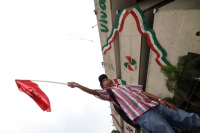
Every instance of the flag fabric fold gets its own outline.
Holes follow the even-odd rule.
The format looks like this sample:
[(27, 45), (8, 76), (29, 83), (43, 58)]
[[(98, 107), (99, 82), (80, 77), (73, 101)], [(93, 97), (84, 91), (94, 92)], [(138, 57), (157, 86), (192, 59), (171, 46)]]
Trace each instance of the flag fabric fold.
[(49, 99), (46, 95), (39, 87), (37, 84), (29, 80), (18, 80), (16, 79), (15, 81), (17, 85), (19, 90), (25, 93), (34, 100), (43, 111), (51, 112), (51, 108)]

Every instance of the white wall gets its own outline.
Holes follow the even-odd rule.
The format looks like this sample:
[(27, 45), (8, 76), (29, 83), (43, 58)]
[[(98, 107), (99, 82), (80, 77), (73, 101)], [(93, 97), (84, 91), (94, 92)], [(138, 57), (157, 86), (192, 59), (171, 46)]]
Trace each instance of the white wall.
[[(101, 43), (101, 46), (104, 46), (106, 44), (106, 40), (110, 34), (112, 27), (112, 19), (110, 7), (111, 6), (110, 4), (110, 0), (106, 0), (105, 4), (106, 6), (106, 10), (104, 12), (106, 13), (107, 17), (105, 20), (109, 23), (105, 24), (105, 25), (108, 29), (110, 31), (106, 32), (101, 32), (102, 27), (100, 26), (100, 22), (99, 20), (101, 19), (101, 15), (100, 11), (104, 11), (100, 8), (99, 1), (101, 0), (94, 0), (95, 9), (97, 13), (96, 18), (97, 18), (97, 22), (99, 31), (99, 35)], [(112, 49), (104, 55), (103, 56), (103, 52), (102, 54), (104, 62), (105, 70), (105, 72), (110, 79), (113, 79), (117, 77), (116, 72), (116, 65), (115, 58), (114, 47), (116, 46), (112, 45)], [(112, 69), (113, 68), (115, 69)]]
[[(121, 75), (122, 79), (126, 81), (129, 84), (138, 84), (139, 71), (140, 59), (141, 41), (141, 34), (138, 32), (135, 20), (131, 14), (129, 14), (126, 19), (124, 23), (124, 25), (123, 29), (119, 34), (120, 53), (121, 63)], [(135, 71), (131, 71), (127, 69), (124, 65), (125, 61), (125, 56), (129, 56), (136, 60), (136, 69)]]
[[(153, 27), (156, 34), (157, 38), (161, 45), (166, 51), (168, 55), (167, 58), (172, 65), (176, 65), (178, 60), (178, 57), (183, 55), (187, 55), (188, 52), (200, 53), (200, 42), (198, 41), (200, 38), (195, 35), (197, 31), (200, 31), (200, 9), (196, 9), (196, 4), (195, 6), (194, 0), (189, 1), (191, 2), (189, 5), (188, 1), (177, 0), (169, 4), (164, 7), (159, 9), (155, 14), (154, 22), (154, 26)], [(159, 96), (163, 98), (164, 97), (171, 97), (174, 95), (168, 91), (165, 85), (165, 79), (164, 75), (160, 72), (160, 67), (156, 64), (155, 60), (156, 56), (152, 51), (150, 54), (150, 59), (149, 64), (147, 85), (146, 90), (149, 92)], [(200, 6), (200, 1), (196, 1)], [(178, 7), (180, 8), (176, 9), (174, 9)], [(193, 6), (195, 9), (192, 9)]]

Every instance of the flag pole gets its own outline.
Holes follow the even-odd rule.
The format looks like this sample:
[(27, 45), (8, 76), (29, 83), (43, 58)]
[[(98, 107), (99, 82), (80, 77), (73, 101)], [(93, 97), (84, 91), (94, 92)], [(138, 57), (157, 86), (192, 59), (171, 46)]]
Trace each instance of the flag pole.
[(68, 83), (65, 83), (52, 81), (39, 80), (32, 80), (30, 81), (41, 82), (45, 82), (50, 83), (61, 84), (68, 85)]

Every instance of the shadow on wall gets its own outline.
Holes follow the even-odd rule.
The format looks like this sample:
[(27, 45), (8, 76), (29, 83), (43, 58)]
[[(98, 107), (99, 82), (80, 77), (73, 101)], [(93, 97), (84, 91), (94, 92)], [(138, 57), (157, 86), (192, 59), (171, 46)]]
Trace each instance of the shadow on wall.
[(196, 34), (196, 36), (200, 36), (200, 32), (199, 30)]

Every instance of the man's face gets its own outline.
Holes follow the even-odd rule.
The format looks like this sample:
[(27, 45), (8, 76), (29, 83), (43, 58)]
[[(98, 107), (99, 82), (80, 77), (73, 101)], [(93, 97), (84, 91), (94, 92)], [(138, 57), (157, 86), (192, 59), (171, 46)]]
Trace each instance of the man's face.
[(199, 31), (197, 35), (200, 36), (200, 32)]
[(106, 78), (102, 80), (102, 84), (104, 88), (108, 88), (109, 86), (113, 85), (113, 84), (112, 80), (111, 80), (107, 78)]

